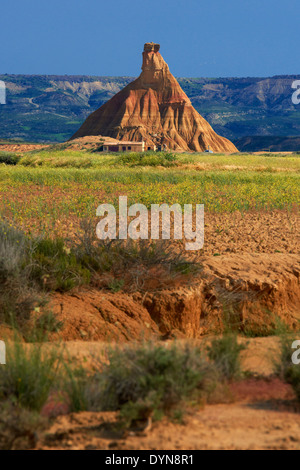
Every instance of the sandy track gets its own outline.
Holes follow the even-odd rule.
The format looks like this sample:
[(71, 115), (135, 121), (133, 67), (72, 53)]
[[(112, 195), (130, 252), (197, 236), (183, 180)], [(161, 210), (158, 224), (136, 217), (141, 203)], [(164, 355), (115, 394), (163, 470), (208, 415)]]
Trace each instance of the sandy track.
[[(145, 432), (129, 433), (121, 433), (113, 428), (119, 415), (113, 412), (91, 413), (87, 412), (58, 417), (51, 427), (38, 443), (37, 449), (67, 449), (82, 450), (86, 449), (115, 450), (205, 450), (217, 449), (236, 450), (272, 449), (285, 450), (300, 449), (300, 421), (299, 406), (290, 387), (279, 380), (270, 376), (273, 370), (273, 363), (279, 353), (279, 339), (274, 337), (250, 339), (240, 338), (240, 342), (248, 342), (248, 349), (243, 354), (243, 368), (269, 377), (257, 379), (253, 378), (231, 385), (227, 396), (221, 397), (222, 404), (209, 404), (204, 407), (197, 407), (189, 410), (180, 424), (167, 419), (154, 423), (151, 429)], [(106, 343), (96, 343), (70, 342), (65, 344), (68, 354), (74, 361), (86, 363), (105, 351)]]
[(208, 405), (203, 409), (194, 409), (189, 411), (181, 424), (165, 419), (155, 423), (150, 430), (145, 432), (120, 434), (114, 430), (113, 426), (117, 419), (117, 414), (112, 412), (102, 413), (90, 413), (86, 412), (59, 417), (48, 432), (39, 442), (38, 449), (65, 449), (82, 450), (86, 449), (113, 450), (212, 450), (216, 449), (233, 450), (252, 450), (259, 449), (274, 450), (300, 450), (300, 415), (293, 400), (293, 395), (288, 386), (275, 381), (271, 382), (254, 382), (246, 400), (235, 403), (212, 405)]

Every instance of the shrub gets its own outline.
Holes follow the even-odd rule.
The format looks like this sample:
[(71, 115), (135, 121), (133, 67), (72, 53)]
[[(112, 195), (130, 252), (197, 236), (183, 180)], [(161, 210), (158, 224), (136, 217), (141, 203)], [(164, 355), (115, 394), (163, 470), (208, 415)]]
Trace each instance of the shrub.
[(280, 377), (283, 380), (290, 384), (293, 388), (297, 398), (300, 402), (300, 366), (292, 363), (292, 355), (294, 351), (292, 348), (292, 345), (295, 339), (295, 333), (291, 333), (286, 326), (284, 329), (283, 326), (279, 333), (280, 341), (280, 353), (279, 360), (274, 361), (274, 367), (276, 375)]
[(13, 165), (17, 165), (21, 158), (20, 156), (15, 154), (16, 153), (6, 152), (0, 151), (0, 164)]
[[(98, 286), (105, 287), (116, 293), (122, 289), (132, 291), (136, 290), (143, 291), (149, 288), (147, 282), (155, 280), (156, 289), (180, 276), (185, 275), (189, 276), (197, 273), (201, 267), (197, 258), (187, 258), (185, 253), (181, 252), (176, 253), (168, 243), (164, 241), (153, 242), (146, 240), (135, 241), (131, 240), (108, 240), (101, 241), (97, 239), (94, 225), (88, 221), (82, 221), (81, 225), (82, 231), (78, 236), (78, 240), (68, 247), (63, 239), (32, 238), (0, 221), (0, 320), (23, 330), (24, 323), (30, 318), (31, 312), (45, 301), (45, 296), (48, 292), (55, 291), (64, 292), (80, 285), (87, 285), (93, 282)], [(34, 333), (42, 333), (42, 330), (57, 331), (61, 326), (48, 316), (42, 318), (37, 326), (40, 331)], [(107, 279), (100, 276), (109, 272)]]
[(37, 328), (46, 334), (47, 334), (47, 332), (53, 333), (60, 331), (63, 326), (63, 322), (58, 320), (55, 314), (51, 311), (46, 311), (40, 316), (36, 322), (36, 324)]
[(57, 239), (53, 240), (47, 239), (41, 239), (35, 243), (32, 255), (32, 259), (31, 278), (37, 281), (39, 285), (47, 290), (53, 291), (67, 291), (80, 284), (89, 283), (90, 279), (90, 273), (87, 269), (83, 268), (79, 262), (77, 262), (76, 255), (66, 248), (63, 239)]
[(88, 385), (88, 377), (86, 371), (82, 368), (74, 370), (67, 365), (65, 365), (66, 376), (64, 383), (64, 389), (68, 397), (70, 406), (70, 412), (79, 412), (88, 410), (88, 402), (86, 396), (86, 389)]
[(156, 166), (171, 167), (176, 165), (176, 156), (171, 153), (158, 152), (154, 152), (136, 153), (125, 153), (121, 156), (117, 160), (119, 164), (131, 167), (142, 166)]
[[(81, 220), (81, 232), (77, 236), (77, 242), (72, 249), (79, 263), (90, 271), (96, 273), (103, 273), (111, 271), (117, 281), (113, 281), (117, 289), (125, 287), (130, 290), (143, 290), (144, 283), (148, 280), (154, 278), (150, 268), (156, 268), (155, 278), (156, 280), (169, 278), (173, 279), (179, 276), (185, 275), (189, 276), (197, 273), (201, 270), (201, 265), (199, 261), (199, 254), (187, 257), (186, 253), (181, 251), (176, 252), (168, 242), (163, 240), (154, 241), (142, 240), (134, 241), (130, 239), (126, 241), (120, 240), (105, 240), (101, 241), (96, 238), (95, 229), (92, 223), (88, 219)], [(127, 280), (118, 280), (121, 272)], [(115, 287), (108, 284), (108, 288)]]
[(43, 353), (40, 345), (33, 345), (29, 348), (17, 341), (12, 344), (8, 343), (7, 350), (7, 362), (6, 366), (0, 368), (0, 399), (3, 400), (14, 398), (18, 405), (31, 410), (40, 411), (47, 399), (51, 389), (58, 378), (58, 374), (60, 363), (60, 355), (58, 351), (54, 349)]
[(122, 279), (114, 279), (108, 283), (108, 288), (114, 293), (116, 293), (123, 289), (124, 284), (124, 280)]
[(298, 401), (300, 402), (300, 370), (299, 365), (295, 365), (291, 363), (290, 362), (290, 366), (285, 369), (284, 375), (283, 377), (286, 382), (291, 385), (294, 391)]
[(23, 233), (11, 227), (4, 222), (0, 222), (0, 314), (1, 320), (5, 322), (14, 323), (17, 317), (27, 318), (29, 313), (37, 299), (36, 293), (29, 284), (28, 261), (29, 244), (28, 241)]
[(142, 346), (130, 347), (123, 349), (116, 349), (109, 352), (109, 364), (104, 366), (102, 373), (103, 389), (103, 403), (104, 409), (121, 410), (121, 413), (128, 427), (133, 421), (147, 417), (153, 413), (155, 418), (163, 414), (168, 413), (178, 407), (185, 401), (204, 399), (215, 389), (217, 381), (217, 374), (215, 368), (207, 362), (201, 351), (197, 348), (188, 346), (182, 347), (173, 344), (168, 347), (151, 344), (146, 344)]
[(9, 278), (15, 278), (20, 276), (26, 256), (26, 245), (27, 241), (25, 235), (21, 232), (15, 229), (4, 222), (0, 221), (0, 278), (2, 282)]
[(247, 347), (238, 343), (236, 334), (228, 333), (223, 335), (223, 337), (215, 339), (211, 343), (211, 345), (207, 348), (208, 354), (209, 359), (213, 362), (223, 378), (227, 380), (232, 380), (240, 378), (241, 374), (240, 353)]
[(20, 450), (35, 449), (37, 438), (37, 432), (44, 429), (47, 425), (47, 420), (41, 417), (38, 413), (27, 410), (20, 407), (14, 402), (11, 400), (0, 404), (0, 450)]
[(293, 354), (292, 346), (295, 336), (295, 332), (291, 331), (288, 325), (284, 323), (278, 318), (276, 321), (276, 327), (274, 333), (279, 339), (280, 345), (280, 352), (279, 357), (274, 359), (274, 373), (282, 379), (284, 379), (286, 372), (292, 365), (292, 352)]
[(66, 373), (64, 383), (64, 392), (66, 393), (71, 412), (92, 411), (99, 411), (103, 408), (102, 397), (101, 375), (97, 374), (88, 374), (86, 370), (81, 367), (81, 368), (74, 369), (67, 364), (65, 366)]

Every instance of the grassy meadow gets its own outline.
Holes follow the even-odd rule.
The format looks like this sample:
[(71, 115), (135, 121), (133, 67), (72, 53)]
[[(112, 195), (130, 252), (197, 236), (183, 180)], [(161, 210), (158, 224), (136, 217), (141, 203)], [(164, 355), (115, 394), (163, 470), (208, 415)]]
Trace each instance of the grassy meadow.
[(21, 156), (0, 153), (0, 170), (0, 212), (2, 218), (27, 232), (64, 235), (72, 230), (81, 218), (93, 218), (98, 204), (111, 203), (117, 206), (119, 195), (127, 195), (129, 204), (142, 203), (148, 207), (153, 203), (205, 204), (205, 213), (226, 213), (280, 209), (290, 210), (300, 202), (300, 155), (296, 154), (235, 155), (203, 154), (138, 154), (106, 155), (85, 151), (55, 150), (37, 151)]

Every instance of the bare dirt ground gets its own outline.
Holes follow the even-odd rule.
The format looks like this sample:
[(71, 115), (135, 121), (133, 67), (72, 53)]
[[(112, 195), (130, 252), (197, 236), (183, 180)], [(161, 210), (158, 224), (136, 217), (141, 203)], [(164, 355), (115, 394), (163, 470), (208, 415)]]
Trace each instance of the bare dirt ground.
[(40, 150), (47, 147), (47, 145), (37, 144), (33, 144), (5, 143), (1, 143), (0, 141), (0, 151), (11, 152), (19, 153), (21, 154), (35, 150)]
[[(248, 343), (248, 349), (243, 354), (243, 368), (259, 374), (260, 378), (252, 378), (231, 385), (221, 404), (208, 404), (204, 407), (196, 407), (188, 410), (181, 424), (165, 418), (161, 421), (153, 423), (151, 428), (136, 432), (120, 432), (114, 427), (119, 414), (111, 412), (92, 413), (88, 412), (61, 416), (56, 419), (51, 427), (38, 443), (37, 449), (67, 449), (82, 450), (87, 449), (118, 450), (188, 450), (225, 449), (230, 450), (243, 449), (276, 449), (285, 450), (300, 449), (300, 421), (299, 406), (290, 387), (279, 380), (271, 377), (275, 358), (279, 351), (279, 339), (270, 337), (246, 340), (242, 337), (240, 341)], [(66, 344), (68, 354), (77, 361), (86, 360), (103, 352), (106, 344), (70, 342)]]
[(267, 212), (259, 211), (248, 211), (244, 214), (238, 211), (230, 214), (212, 214), (210, 213), (205, 215), (205, 232), (204, 255), (211, 255), (231, 253), (300, 253), (300, 221), (298, 208), (296, 208), (292, 211), (275, 210)]
[(112, 450), (116, 449), (123, 450), (244, 450), (300, 450), (300, 415), (291, 409), (284, 402), (281, 406), (277, 403), (268, 402), (224, 404), (206, 406), (204, 410), (194, 410), (187, 415), (183, 424), (174, 423), (165, 419), (160, 422), (155, 423), (149, 432), (138, 435), (129, 435), (122, 437), (115, 435), (111, 428), (116, 419), (116, 413), (84, 413), (59, 417), (42, 442), (38, 443), (38, 449), (49, 450)]

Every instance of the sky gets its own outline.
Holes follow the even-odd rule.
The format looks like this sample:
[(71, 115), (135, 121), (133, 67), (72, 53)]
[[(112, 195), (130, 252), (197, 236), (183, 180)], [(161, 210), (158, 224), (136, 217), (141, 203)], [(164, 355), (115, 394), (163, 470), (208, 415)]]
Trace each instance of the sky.
[(300, 74), (299, 7), (299, 0), (106, 0), (84, 0), (80, 2), (73, 0), (11, 0), (0, 4), (0, 74), (36, 74), (118, 76), (137, 76), (140, 72), (144, 42), (154, 41), (161, 44), (161, 54), (169, 65), (172, 73), (178, 77), (258, 77)]

